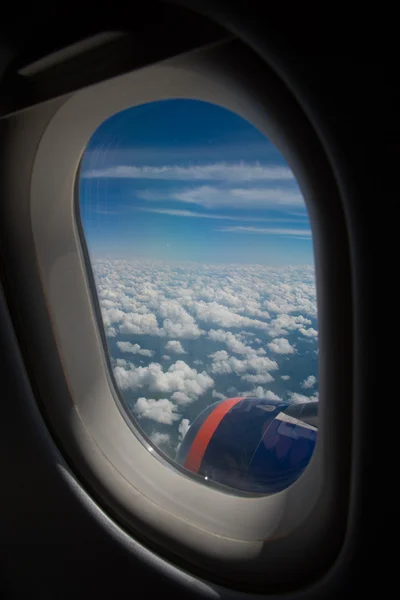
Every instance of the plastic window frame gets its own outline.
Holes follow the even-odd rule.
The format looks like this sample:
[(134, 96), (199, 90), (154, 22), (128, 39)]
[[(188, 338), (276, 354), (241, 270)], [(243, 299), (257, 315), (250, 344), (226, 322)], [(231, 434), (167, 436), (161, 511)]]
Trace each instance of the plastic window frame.
[[(340, 451), (339, 444), (349, 432), (346, 426), (340, 434), (340, 411), (351, 402), (351, 380), (340, 382), (340, 398), (332, 398), (339, 391), (330, 364), (339, 358), (339, 348), (330, 347), (330, 319), (333, 299), (326, 298), (327, 265), (331, 259), (335, 241), (344, 231), (333, 232), (329, 222), (330, 206), (341, 207), (332, 172), (316, 136), (294, 99), (276, 75), (251, 52), (230, 41), (162, 62), (75, 92), (59, 105), (41, 135), (32, 170), (30, 194), (30, 216), (37, 263), (54, 337), (70, 394), (71, 403), (54, 397), (43, 400), (52, 413), (59, 438), (68, 450), (77, 469), (90, 484), (112, 513), (133, 533), (137, 532), (208, 574), (240, 586), (250, 580), (256, 585), (296, 582), (327, 567), (343, 540), (345, 525), (343, 512), (336, 511), (337, 501), (347, 497), (348, 490), (339, 472), (349, 465), (350, 452)], [(194, 98), (220, 105), (250, 121), (278, 147), (293, 170), (306, 201), (313, 231), (319, 324), (319, 375), (321, 404), (318, 442), (309, 466), (301, 477), (289, 488), (278, 494), (252, 498), (233, 495), (206, 485), (156, 459), (132, 432), (129, 419), (125, 418), (112, 380), (87, 251), (76, 211), (77, 178), (81, 158), (91, 136), (101, 123), (115, 113), (136, 105), (173, 97)], [(335, 543), (328, 549), (326, 541), (329, 536)], [(62, 139), (62, 152), (54, 152)], [(347, 341), (351, 344), (351, 332), (347, 332)], [(300, 142), (307, 151), (299, 152)]]

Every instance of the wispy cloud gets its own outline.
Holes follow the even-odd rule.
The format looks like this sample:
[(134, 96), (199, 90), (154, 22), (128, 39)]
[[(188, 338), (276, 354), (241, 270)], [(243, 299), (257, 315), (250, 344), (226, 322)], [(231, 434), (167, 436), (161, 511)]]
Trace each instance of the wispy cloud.
[(202, 165), (184, 166), (175, 165), (153, 166), (134, 166), (124, 165), (114, 166), (102, 169), (92, 169), (82, 173), (83, 178), (117, 178), (140, 179), (181, 180), (199, 180), (238, 181), (283, 181), (294, 180), (294, 175), (288, 167), (273, 165), (268, 166), (257, 163), (252, 164), (243, 162), (239, 163), (216, 162)]
[(100, 208), (95, 208), (91, 210), (96, 214), (105, 215), (121, 215), (126, 213), (126, 209), (112, 209), (104, 208), (98, 207)]
[(298, 222), (298, 219), (294, 218), (275, 218), (244, 216), (235, 216), (207, 213), (201, 213), (187, 210), (171, 209), (163, 209), (141, 208), (143, 207), (136, 209), (142, 212), (147, 212), (167, 215), (172, 216), (191, 218), (199, 218), (223, 220), (227, 220), (243, 222), (243, 221), (262, 222), (277, 222), (281, 223), (286, 222)]
[(303, 212), (297, 211), (288, 211), (287, 214), (301, 218), (308, 218), (308, 215), (305, 203), (304, 204), (304, 210)]
[(283, 235), (300, 237), (308, 239), (312, 236), (311, 230), (307, 229), (297, 229), (275, 228), (260, 228), (248, 226), (233, 226), (231, 227), (226, 227), (217, 229), (222, 232), (241, 233), (246, 233), (266, 235)]
[(295, 189), (277, 188), (235, 188), (225, 189), (206, 185), (202, 185), (181, 191), (159, 193), (149, 190), (144, 190), (137, 193), (138, 198), (148, 201), (164, 201), (168, 200), (172, 201), (198, 205), (208, 209), (223, 208), (235, 209), (248, 208), (285, 208), (289, 206), (293, 206), (300, 207), (304, 206), (304, 201), (300, 192)]

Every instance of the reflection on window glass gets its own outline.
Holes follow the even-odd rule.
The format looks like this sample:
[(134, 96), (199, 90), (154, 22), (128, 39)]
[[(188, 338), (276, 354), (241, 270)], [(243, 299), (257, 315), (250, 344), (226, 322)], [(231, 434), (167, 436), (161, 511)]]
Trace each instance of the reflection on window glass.
[(80, 213), (96, 283), (115, 381), (134, 421), (157, 447), (190, 471), (219, 484), (251, 492), (270, 493), (285, 488), (298, 478), (310, 459), (317, 435), (318, 379), (317, 314), (311, 232), (306, 207), (292, 172), (276, 147), (247, 121), (222, 107), (194, 100), (167, 100), (143, 105), (118, 113), (102, 124), (92, 136), (82, 161), (80, 180)]

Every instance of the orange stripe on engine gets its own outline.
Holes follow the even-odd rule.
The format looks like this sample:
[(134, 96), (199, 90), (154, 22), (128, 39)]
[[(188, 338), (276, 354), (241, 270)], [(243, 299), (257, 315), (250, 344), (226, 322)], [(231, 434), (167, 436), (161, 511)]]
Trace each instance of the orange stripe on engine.
[(185, 462), (184, 467), (189, 470), (196, 473), (199, 471), (206, 449), (213, 435), (223, 418), (230, 410), (233, 406), (244, 398), (233, 398), (224, 401), (216, 407), (203, 423), (196, 436), (193, 442)]

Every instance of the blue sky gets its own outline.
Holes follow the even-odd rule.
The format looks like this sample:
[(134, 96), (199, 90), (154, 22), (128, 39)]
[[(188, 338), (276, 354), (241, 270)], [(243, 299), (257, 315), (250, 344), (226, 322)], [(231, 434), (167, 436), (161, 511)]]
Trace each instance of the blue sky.
[(80, 179), (80, 204), (82, 221), (91, 255), (115, 258), (142, 258), (197, 261), (204, 263), (243, 263), (272, 265), (309, 264), (313, 262), (310, 226), (304, 202), (295, 179), (286, 162), (275, 146), (248, 122), (224, 108), (194, 100), (175, 99), (156, 102), (129, 109), (110, 117), (92, 136), (82, 160)]

